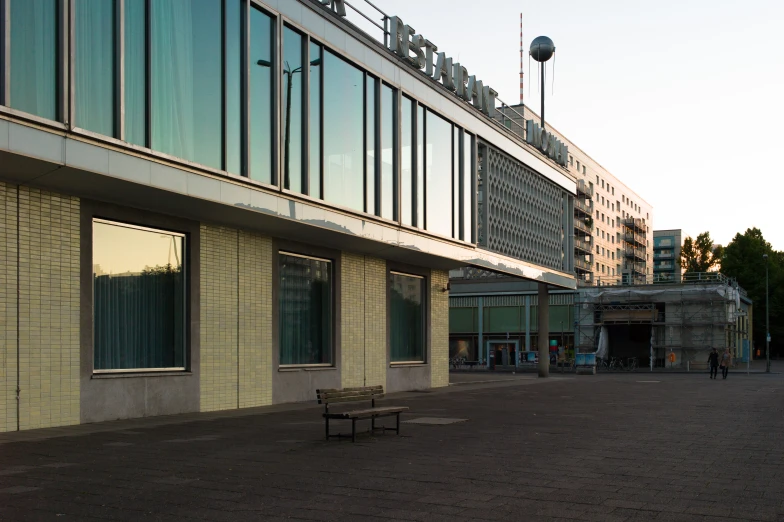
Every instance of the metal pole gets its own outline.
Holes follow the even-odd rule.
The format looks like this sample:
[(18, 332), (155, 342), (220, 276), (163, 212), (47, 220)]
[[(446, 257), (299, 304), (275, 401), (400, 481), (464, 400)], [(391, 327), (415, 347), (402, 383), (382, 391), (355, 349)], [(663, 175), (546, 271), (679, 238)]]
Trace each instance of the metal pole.
[(284, 150), (284, 188), (288, 189), (290, 188), (289, 159), (290, 135), (290, 121), (291, 105), (292, 79), (293, 75), (291, 71), (284, 71), (287, 77), (287, 92), (286, 115), (285, 127)]
[(768, 267), (768, 255), (766, 254), (762, 257), (764, 257), (766, 266), (766, 373), (770, 373), (770, 341), (769, 318), (769, 290)]
[(541, 126), (544, 131), (545, 128), (545, 62), (541, 62), (541, 97)]

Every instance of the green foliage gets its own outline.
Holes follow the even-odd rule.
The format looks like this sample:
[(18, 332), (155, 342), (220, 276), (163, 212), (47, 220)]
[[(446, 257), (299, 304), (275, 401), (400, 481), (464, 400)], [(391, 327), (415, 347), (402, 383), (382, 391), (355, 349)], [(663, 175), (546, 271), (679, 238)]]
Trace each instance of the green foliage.
[(682, 246), (680, 263), (686, 274), (691, 273), (702, 273), (707, 272), (718, 266), (721, 261), (723, 250), (721, 246), (714, 247), (709, 232), (706, 231), (698, 235), (696, 240), (690, 237), (686, 237)]
[(157, 265), (153, 267), (146, 267), (142, 272), (143, 275), (158, 275), (177, 274), (181, 273), (182, 269), (181, 265), (174, 266), (170, 264), (165, 265)]
[(721, 263), (722, 273), (737, 280), (753, 301), (753, 325), (755, 346), (763, 349), (765, 345), (766, 260), (762, 257), (767, 254), (768, 284), (770, 307), (771, 354), (784, 353), (784, 252), (774, 251), (771, 245), (765, 240), (761, 231), (756, 228), (749, 228), (742, 234), (738, 233), (724, 250)]

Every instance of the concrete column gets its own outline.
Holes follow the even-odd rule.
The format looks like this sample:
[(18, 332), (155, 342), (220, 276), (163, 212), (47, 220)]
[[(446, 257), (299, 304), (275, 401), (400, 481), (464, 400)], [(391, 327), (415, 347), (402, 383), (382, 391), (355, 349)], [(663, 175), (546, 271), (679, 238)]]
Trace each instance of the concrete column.
[[(485, 358), (484, 338), (483, 333), (483, 326), (484, 322), (483, 317), (483, 297), (479, 296), (478, 299), (478, 344), (479, 344), (477, 352), (478, 357), (481, 359)], [(489, 358), (486, 363), (489, 369)]]
[(544, 283), (538, 283), (538, 338), (539, 358), (538, 369), (539, 377), (549, 377), (549, 300), (548, 285)]

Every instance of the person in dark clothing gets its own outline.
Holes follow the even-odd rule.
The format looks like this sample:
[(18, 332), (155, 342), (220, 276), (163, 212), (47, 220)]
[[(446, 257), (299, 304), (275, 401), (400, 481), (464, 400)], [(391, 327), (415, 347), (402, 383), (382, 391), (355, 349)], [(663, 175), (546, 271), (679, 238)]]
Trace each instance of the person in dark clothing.
[(708, 358), (708, 362), (710, 366), (710, 378), (712, 379), (717, 378), (718, 373), (719, 359), (719, 355), (715, 346), (710, 353)]

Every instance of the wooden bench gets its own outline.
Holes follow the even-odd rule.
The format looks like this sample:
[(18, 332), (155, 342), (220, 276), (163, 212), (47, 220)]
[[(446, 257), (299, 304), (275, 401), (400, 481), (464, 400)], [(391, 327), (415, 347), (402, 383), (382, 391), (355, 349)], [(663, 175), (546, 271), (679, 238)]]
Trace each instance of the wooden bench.
[[(324, 404), (325, 408), (324, 415), (327, 441), (332, 437), (338, 437), (345, 436), (340, 434), (330, 435), (330, 419), (351, 420), (352, 424), (351, 440), (355, 442), (356, 432), (356, 421), (360, 419), (371, 419), (371, 432), (380, 431), (395, 431), (399, 436), (400, 430), (400, 412), (407, 411), (408, 407), (393, 406), (383, 407), (376, 407), (375, 401), (384, 397), (384, 391), (382, 385), (376, 386), (337, 389), (325, 389), (317, 390), (318, 404)], [(330, 405), (359, 401), (370, 401), (370, 408), (342, 411), (338, 412), (330, 411)], [(376, 417), (396, 416), (396, 428), (376, 427), (375, 422)]]

